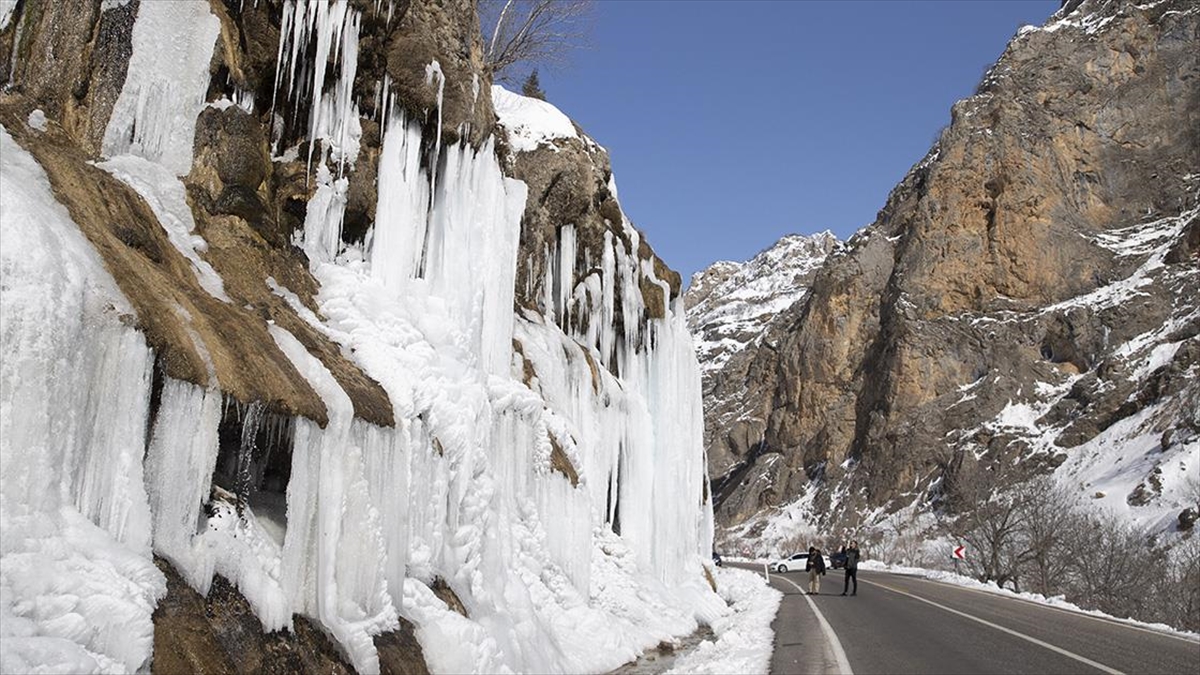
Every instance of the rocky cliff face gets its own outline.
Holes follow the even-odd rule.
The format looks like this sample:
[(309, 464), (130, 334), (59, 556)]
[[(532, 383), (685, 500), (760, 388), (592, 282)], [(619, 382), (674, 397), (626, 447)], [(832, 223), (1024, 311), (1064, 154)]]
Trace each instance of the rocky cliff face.
[(227, 668), (377, 672), (609, 670), (668, 637), (694, 631), (699, 606), (720, 603), (703, 577), (713, 525), (703, 454), (698, 372), (683, 320), (679, 278), (660, 261), (620, 209), (606, 153), (554, 108), (521, 115), (539, 104), (491, 87), (474, 3), (337, 0), (28, 2), (0, 3), (0, 179), (4, 326), (0, 426), (4, 671), (124, 672)]
[(737, 464), (748, 465), (750, 453), (761, 438), (767, 421), (749, 403), (748, 391), (759, 391), (762, 375), (750, 372), (757, 351), (773, 348), (779, 338), (773, 325), (783, 312), (804, 297), (816, 272), (829, 254), (841, 247), (833, 233), (825, 232), (811, 236), (789, 235), (745, 263), (720, 261), (693, 275), (685, 297), (690, 327), (701, 366), (705, 421), (705, 435), (710, 475), (725, 478)]
[(1169, 0), (1142, 5), (1091, 0), (1066, 6), (1044, 26), (1021, 28), (971, 97), (952, 107), (952, 122), (926, 157), (897, 186), (874, 222), (827, 259), (804, 298), (776, 317), (778, 342), (755, 352), (751, 369), (758, 374), (743, 403), (749, 414), (767, 420), (750, 470), (718, 491), (718, 518), (741, 536), (761, 533), (777, 507), (801, 504), (814, 522), (852, 527), (878, 507), (893, 509), (916, 501), (953, 499), (956, 481), (987, 467), (1019, 466), (1006, 480), (1056, 467), (1064, 484), (1156, 528), (1171, 529), (1187, 500), (1181, 486), (1200, 469), (1200, 387), (1197, 383), (1200, 288), (1196, 246), (1200, 181), (1200, 15), (1193, 3)]

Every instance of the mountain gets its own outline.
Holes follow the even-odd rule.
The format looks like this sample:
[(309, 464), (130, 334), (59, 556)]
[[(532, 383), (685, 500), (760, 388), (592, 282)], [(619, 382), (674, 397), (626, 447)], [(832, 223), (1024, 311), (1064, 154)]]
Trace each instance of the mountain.
[(841, 247), (835, 236), (828, 231), (810, 236), (789, 235), (745, 263), (719, 261), (694, 274), (685, 295), (688, 325), (693, 337), (701, 368), (705, 423), (705, 437), (710, 475), (723, 476), (735, 465), (743, 461), (765, 428), (765, 419), (748, 411), (743, 394), (748, 387), (749, 369), (772, 321), (804, 296), (814, 275), (829, 254)]
[(605, 672), (731, 611), (710, 584), (712, 512), (703, 451), (699, 372), (686, 327), (679, 277), (660, 260), (621, 209), (606, 152), (555, 107), (490, 86), (474, 1), (59, 2), (0, 2), (0, 309), (4, 358), (0, 367), (0, 617), (3, 672), (263, 671), (268, 672)]
[[(751, 356), (722, 382), (722, 368), (705, 364), (706, 391), (722, 391), (720, 415), (708, 418), (710, 455), (740, 458), (712, 464), (721, 537), (730, 546), (768, 552), (802, 534), (871, 530), (894, 514), (966, 508), (967, 486), (984, 482), (991, 494), (1032, 476), (1051, 472), (1060, 489), (1171, 540), (1181, 536), (1194, 519), (1200, 471), (1200, 265), (1200, 49), (1200, 12), (1193, 3), (1174, 0), (1138, 4), (1089, 0), (1069, 3), (1041, 27), (1021, 27), (972, 96), (952, 106), (951, 121), (929, 152), (892, 192), (876, 220), (828, 256), (797, 301), (776, 314), (739, 353)], [(716, 279), (740, 269), (727, 264), (707, 272)], [(765, 420), (760, 431), (742, 420)]]

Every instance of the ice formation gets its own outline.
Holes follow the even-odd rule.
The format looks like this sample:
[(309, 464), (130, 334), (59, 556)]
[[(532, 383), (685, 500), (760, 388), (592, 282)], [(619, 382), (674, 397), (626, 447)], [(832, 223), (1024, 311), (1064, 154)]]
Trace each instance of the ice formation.
[(196, 117), (205, 104), (204, 97), (209, 79), (209, 64), (221, 25), (205, 0), (175, 0), (171, 2), (148, 2), (139, 7), (132, 34), (132, 51), (124, 85), (115, 105), (104, 135), (103, 151), (106, 156), (133, 154), (161, 164), (176, 175), (185, 175), (191, 168)]
[[(0, 564), (4, 672), (40, 667), (79, 672), (144, 670), (152, 657), (151, 612), (166, 588), (150, 552), (165, 558), (201, 593), (218, 573), (239, 587), (267, 631), (289, 627), (296, 613), (314, 618), (339, 644), (360, 673), (381, 669), (372, 638), (411, 619), (434, 672), (606, 671), (730, 611), (703, 578), (712, 529), (702, 446), (699, 373), (678, 298), (660, 319), (646, 319), (642, 287), (669, 288), (637, 254), (640, 235), (626, 220), (621, 240), (608, 233), (599, 260), (581, 260), (570, 224), (547, 256), (545, 311), (514, 314), (514, 287), (526, 185), (503, 175), (492, 141), (444, 146), (394, 102), (386, 80), (377, 87), (384, 111), (376, 219), (363, 244), (347, 245), (340, 236), (347, 189), (346, 166), (358, 155), (359, 112), (352, 94), (360, 16), (347, 0), (286, 2), (273, 115), (307, 120), (314, 194), (298, 240), (319, 283), (319, 316), (273, 278), (264, 281), (385, 389), (395, 412), (395, 427), (381, 428), (355, 418), (350, 398), (327, 368), (282, 326), (268, 325), (271, 337), (324, 402), (330, 418), (324, 429), (306, 418), (268, 419), (261, 402), (235, 403), (218, 390), (214, 370), (202, 385), (165, 378), (152, 415), (153, 354), (134, 327), (133, 312), (30, 156), (5, 133), (3, 143), (3, 395), (2, 430), (4, 547)], [(210, 295), (229, 300), (195, 230), (179, 178), (191, 168), (191, 138), (203, 98), (218, 23), (205, 2), (141, 3), (128, 76), (105, 135), (102, 167), (141, 194)], [(263, 438), (289, 451), (285, 491), (265, 478)], [(429, 589), (439, 577), (462, 599), (466, 617), (452, 610)], [(240, 446), (221, 445), (226, 424), (241, 424)], [(431, 86), (446, 86), (436, 60), (427, 69)], [(526, 120), (525, 132), (549, 138), (563, 129), (540, 130)], [(195, 350), (207, 359), (203, 338), (193, 333)]]
[(58, 672), (133, 671), (150, 658), (153, 632), (151, 614), (156, 600), (165, 593), (165, 580), (150, 560), (151, 515), (141, 474), (153, 358), (140, 333), (127, 325), (131, 309), (98, 256), (52, 193), (47, 176), (31, 156), (0, 128), (0, 272), (6, 282), (0, 288), (0, 345), (5, 355), (0, 362), (0, 525), (4, 535), (0, 564), (0, 672), (32, 672), (39, 667)]

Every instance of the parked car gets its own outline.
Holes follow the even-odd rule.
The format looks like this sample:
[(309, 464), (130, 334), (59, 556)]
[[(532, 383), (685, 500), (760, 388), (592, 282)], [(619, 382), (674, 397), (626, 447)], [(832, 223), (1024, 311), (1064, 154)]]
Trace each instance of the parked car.
[(712, 560), (715, 566), (722, 566), (722, 558), (717, 552), (713, 551), (712, 556)]
[[(785, 559), (776, 562), (769, 567), (777, 573), (785, 573), (789, 571), (802, 571), (805, 569), (809, 555), (806, 551), (802, 553), (797, 553)], [(828, 568), (828, 563), (826, 559), (826, 565)]]
[(829, 566), (834, 569), (840, 569), (845, 567), (847, 560), (847, 554), (843, 551), (838, 551), (828, 556)]

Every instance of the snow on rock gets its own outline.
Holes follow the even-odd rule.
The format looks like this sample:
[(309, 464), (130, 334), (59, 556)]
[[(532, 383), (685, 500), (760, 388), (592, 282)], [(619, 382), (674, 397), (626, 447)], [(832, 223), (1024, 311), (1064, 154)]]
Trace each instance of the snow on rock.
[(27, 122), (30, 127), (39, 131), (45, 131), (47, 127), (47, 118), (44, 112), (40, 109), (35, 109), (29, 114)]
[(0, 302), (0, 345), (5, 355), (0, 364), (0, 525), (4, 535), (0, 556), (0, 670), (19, 673), (44, 668), (60, 672), (134, 671), (148, 663), (152, 646), (151, 612), (165, 591), (165, 580), (149, 560), (151, 513), (142, 480), (143, 437), (147, 421), (152, 356), (139, 332), (130, 327), (132, 311), (98, 256), (53, 195), (47, 176), (33, 158), (0, 128)]
[(17, 4), (17, 0), (0, 0), (0, 30), (7, 28)]
[(190, 263), (200, 285), (212, 296), (225, 302), (231, 302), (224, 290), (224, 283), (210, 264), (198, 255), (208, 247), (206, 241), (195, 232), (195, 222), (187, 199), (185, 187), (176, 175), (165, 166), (134, 155), (122, 155), (96, 164), (131, 187), (145, 200), (168, 235), (169, 241)]
[(705, 374), (718, 370), (732, 357), (754, 341), (770, 321), (806, 294), (812, 276), (828, 255), (841, 246), (833, 233), (826, 231), (811, 236), (787, 235), (745, 263), (720, 261), (694, 274), (687, 290), (688, 326), (697, 337), (697, 356)]
[(209, 81), (209, 65), (221, 25), (205, 0), (175, 0), (171, 2), (148, 2), (140, 4), (132, 33), (132, 51), (123, 88), (116, 102), (103, 138), (103, 154), (110, 157), (123, 154), (134, 154), (160, 164), (176, 175), (186, 175), (191, 169), (196, 118), (205, 104), (205, 95)]
[(556, 138), (577, 138), (578, 134), (572, 121), (553, 105), (545, 101), (516, 94), (498, 85), (492, 85), (493, 104), (500, 123), (507, 130), (510, 148), (518, 152), (526, 152), (534, 150), (544, 143), (554, 147), (549, 141)]

